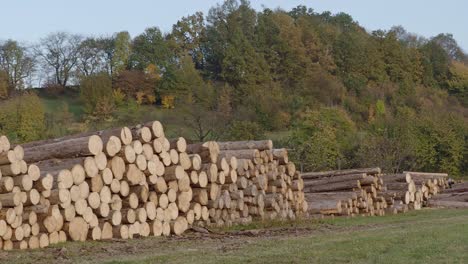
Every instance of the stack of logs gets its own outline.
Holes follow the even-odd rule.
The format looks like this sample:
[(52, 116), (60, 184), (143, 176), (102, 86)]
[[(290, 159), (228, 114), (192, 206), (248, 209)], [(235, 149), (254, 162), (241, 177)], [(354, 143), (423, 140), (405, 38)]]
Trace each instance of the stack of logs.
[(468, 208), (468, 182), (460, 182), (458, 183), (452, 182), (452, 184), (445, 189), (440, 193), (431, 197), (427, 202), (428, 207), (434, 207), (439, 208), (437, 207), (450, 208)]
[(385, 196), (381, 192), (383, 189), (383, 181), (380, 168), (365, 168), (363, 169), (357, 169), (317, 172), (303, 173), (302, 177), (304, 181), (304, 191), (309, 208), (309, 214), (318, 216), (327, 215), (343, 215), (347, 216), (360, 215), (384, 215), (388, 204)]
[(411, 209), (419, 209), (426, 204), (429, 198), (436, 194), (442, 189), (447, 188), (447, 174), (412, 172), (405, 172), (401, 174), (382, 174), (380, 168), (365, 168), (363, 169), (357, 169), (319, 172), (303, 173), (302, 177), (304, 181), (304, 191), (309, 208), (309, 213), (320, 217), (330, 215), (343, 215), (347, 216), (364, 215), (376, 215), (395, 214), (401, 212), (405, 212)]
[(81, 241), (117, 238), (128, 239), (136, 237), (179, 235), (192, 226), (228, 225), (236, 223), (248, 223), (254, 218), (271, 219), (275, 218), (292, 219), (307, 212), (307, 205), (302, 191), (303, 182), (293, 163), (288, 161), (287, 150), (281, 149), (275, 150), (271, 141), (211, 142), (188, 144), (184, 138), (168, 139), (160, 122), (156, 121), (129, 128), (112, 129), (11, 146), (6, 136), (0, 137), (0, 247), (6, 250), (44, 247), (68, 240)]
[(442, 173), (434, 173), (412, 172), (406, 171), (400, 174), (389, 174), (384, 177), (387, 193), (393, 193), (395, 200), (398, 200), (398, 209), (404, 212), (410, 210), (418, 210), (422, 208), (433, 195), (435, 195), (448, 186), (448, 174)]

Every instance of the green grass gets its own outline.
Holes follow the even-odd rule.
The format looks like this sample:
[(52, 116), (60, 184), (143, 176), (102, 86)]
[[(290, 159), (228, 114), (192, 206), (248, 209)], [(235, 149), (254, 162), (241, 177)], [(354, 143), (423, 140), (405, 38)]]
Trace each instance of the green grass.
[[(214, 234), (208, 236), (195, 233), (186, 233), (183, 237), (137, 239), (128, 241), (110, 241), (60, 244), (44, 250), (0, 252), (0, 263), (80, 263), (239, 263), (449, 263), (468, 263), (468, 210), (423, 210), (402, 215), (379, 217), (338, 218), (318, 221), (270, 222), (256, 222), (246, 226), (214, 230)], [(248, 236), (244, 230), (256, 229)]]
[(41, 100), (42, 100), (45, 107), (45, 111), (48, 113), (53, 113), (61, 110), (62, 105), (64, 102), (68, 105), (68, 109), (70, 113), (72, 113), (75, 119), (76, 120), (80, 120), (84, 114), (84, 108), (82, 103), (78, 97), (74, 97), (65, 95), (66, 96), (50, 97), (41, 96)]

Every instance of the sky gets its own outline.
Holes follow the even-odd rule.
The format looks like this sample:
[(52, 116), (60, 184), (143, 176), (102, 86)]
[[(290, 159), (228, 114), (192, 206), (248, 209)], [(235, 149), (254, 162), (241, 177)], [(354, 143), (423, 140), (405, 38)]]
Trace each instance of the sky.
[[(32, 43), (52, 32), (65, 31), (87, 35), (109, 35), (116, 31), (128, 30), (132, 36), (139, 34), (147, 27), (158, 26), (165, 32), (170, 31), (173, 24), (182, 17), (202, 10), (205, 15), (210, 8), (222, 0), (172, 0), (168, 1), (152, 0), (73, 0), (0, 0), (0, 40), (13, 39), (28, 43)], [(333, 13), (344, 12), (349, 14), (362, 26), (369, 30), (388, 29), (395, 25), (401, 25), (409, 31), (427, 37), (435, 36), (439, 33), (452, 33), (459, 44), (464, 50), (468, 52), (468, 32), (465, 27), (468, 23), (468, 1), (461, 0), (310, 0), (251, 0), (251, 6), (260, 11), (264, 6), (273, 9), (279, 7), (288, 10), (298, 5), (305, 5), (312, 8), (317, 12), (329, 11)]]

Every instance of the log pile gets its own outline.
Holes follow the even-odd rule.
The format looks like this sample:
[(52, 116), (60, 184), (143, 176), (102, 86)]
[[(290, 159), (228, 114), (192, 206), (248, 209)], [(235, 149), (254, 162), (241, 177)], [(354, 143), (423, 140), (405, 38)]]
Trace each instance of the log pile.
[(366, 168), (362, 169), (356, 169), (332, 171), (304, 173), (302, 175), (304, 182), (304, 193), (309, 206), (309, 213), (313, 215), (342, 215), (346, 216), (363, 215), (384, 215), (389, 204), (393, 204), (393, 200), (384, 193), (382, 174), (380, 168)]
[(79, 241), (117, 238), (130, 239), (135, 237), (180, 235), (191, 226), (227, 225), (251, 222), (252, 218), (273, 219), (292, 219), (307, 212), (307, 203), (302, 192), (303, 182), (293, 163), (288, 161), (287, 151), (283, 149), (274, 149), (271, 141), (211, 142), (188, 144), (184, 138), (168, 139), (160, 122), (156, 121), (142, 125), (105, 130), (11, 146), (6, 136), (0, 138), (0, 248), (7, 250), (14, 249), (39, 248), (68, 240)]
[(413, 210), (411, 209), (417, 210), (421, 209), (433, 195), (435, 195), (448, 186), (448, 174), (442, 173), (433, 173), (411, 172), (406, 171), (400, 174), (391, 174), (385, 175), (384, 179), (385, 181), (387, 192), (393, 192), (395, 200), (397, 200), (400, 208), (402, 208), (402, 211)]
[(438, 207), (447, 208), (468, 208), (468, 182), (461, 183), (457, 183), (449, 188), (444, 190), (440, 193), (433, 196), (427, 201), (427, 205), (430, 207), (440, 208)]
[(302, 177), (304, 181), (304, 192), (309, 205), (309, 213), (320, 216), (333, 215), (355, 216), (356, 215), (384, 215), (387, 213), (393, 214), (414, 209), (417, 210), (426, 205), (431, 197), (435, 195), (448, 186), (447, 174), (437, 173), (406, 172), (399, 174), (382, 174), (380, 168), (367, 168), (363, 169), (357, 169), (319, 172), (303, 173)]
[[(219, 226), (237, 223), (249, 223), (254, 216), (263, 219), (293, 219), (298, 215), (304, 214), (307, 210), (307, 205), (302, 191), (303, 187), (303, 182), (293, 163), (288, 161), (287, 151), (283, 149), (273, 149), (273, 145), (271, 140), (257, 141), (218, 142), (216, 150), (211, 151), (211, 155), (201, 154), (203, 168), (200, 174), (208, 177), (208, 185), (199, 183), (194, 186), (194, 200), (192, 207), (208, 206), (209, 219), (202, 221), (196, 221), (196, 225), (214, 225)], [(196, 145), (188, 149), (196, 149), (200, 146)]]

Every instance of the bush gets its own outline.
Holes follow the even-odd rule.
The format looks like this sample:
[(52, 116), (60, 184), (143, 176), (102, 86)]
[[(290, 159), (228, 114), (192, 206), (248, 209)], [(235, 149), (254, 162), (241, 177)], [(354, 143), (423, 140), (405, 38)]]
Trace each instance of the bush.
[(319, 170), (324, 170), (340, 168), (347, 165), (350, 161), (345, 159), (344, 153), (348, 153), (354, 146), (354, 137), (356, 133), (356, 129), (354, 124), (349, 118), (343, 110), (336, 108), (321, 108), (320, 110), (304, 112), (294, 126), (289, 145), (292, 148), (291, 155), (293, 159), (300, 164), (303, 169), (312, 171)]
[(256, 122), (244, 121), (234, 121), (230, 127), (228, 132), (228, 136), (227, 136), (229, 140), (250, 140), (263, 139), (265, 136), (264, 131), (259, 124), (255, 123)]
[(9, 90), (8, 75), (6, 72), (0, 70), (0, 99), (4, 99), (8, 98), (9, 95), (8, 90)]
[(83, 78), (80, 83), (81, 89), (81, 98), (85, 105), (85, 112), (89, 115), (93, 115), (100, 118), (105, 118), (111, 115), (114, 109), (114, 101), (115, 95), (112, 89), (112, 81), (110, 77), (105, 73), (99, 73), (99, 74), (88, 76)]
[(25, 94), (14, 98), (3, 103), (0, 107), (0, 124), (1, 122), (0, 132), (10, 137), (11, 141), (26, 142), (40, 139), (44, 136), (45, 130), (45, 113), (43, 104), (36, 94)]

